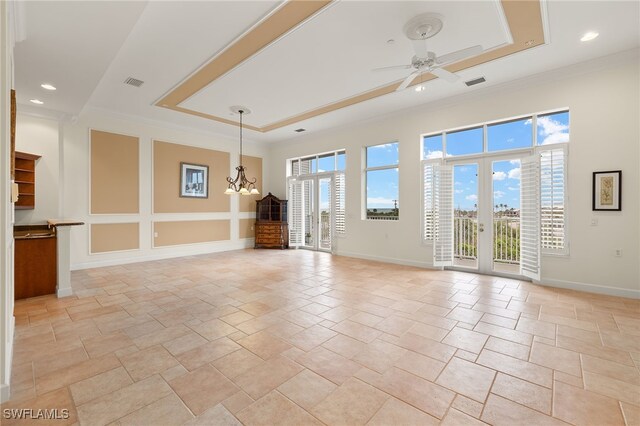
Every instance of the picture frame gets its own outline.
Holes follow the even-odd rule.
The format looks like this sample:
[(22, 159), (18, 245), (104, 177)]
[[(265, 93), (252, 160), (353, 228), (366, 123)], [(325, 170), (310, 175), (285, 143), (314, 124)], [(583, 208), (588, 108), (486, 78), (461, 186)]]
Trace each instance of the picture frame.
[(592, 211), (621, 211), (621, 192), (622, 170), (617, 170), (615, 171), (603, 171), (593, 172), (592, 199)]
[(208, 198), (209, 174), (209, 166), (182, 162), (180, 164), (180, 187), (179, 196), (187, 198)]

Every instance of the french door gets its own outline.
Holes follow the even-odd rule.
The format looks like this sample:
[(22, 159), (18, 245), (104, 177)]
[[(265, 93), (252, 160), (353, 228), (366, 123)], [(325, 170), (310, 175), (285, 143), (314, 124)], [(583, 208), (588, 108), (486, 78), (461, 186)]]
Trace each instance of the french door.
[[(535, 196), (523, 187), (523, 162), (528, 153), (503, 156), (489, 156), (455, 160), (447, 159), (446, 164), (452, 168), (453, 217), (452, 230), (453, 255), (449, 265), (455, 269), (472, 270), (482, 273), (514, 276), (527, 275), (523, 270), (522, 256), (523, 232), (523, 201), (529, 202), (526, 207), (534, 214), (537, 206), (530, 206), (530, 200), (535, 200)], [(535, 176), (535, 171), (526, 175), (528, 189), (532, 187), (529, 181)], [(525, 227), (535, 224), (536, 219), (532, 219)], [(530, 235), (535, 235), (535, 229)]]
[(331, 252), (333, 248), (333, 237), (335, 225), (334, 199), (335, 177), (332, 173), (303, 177), (289, 178), (289, 189), (290, 221), (289, 225), (290, 233), (290, 246), (294, 246), (313, 250)]

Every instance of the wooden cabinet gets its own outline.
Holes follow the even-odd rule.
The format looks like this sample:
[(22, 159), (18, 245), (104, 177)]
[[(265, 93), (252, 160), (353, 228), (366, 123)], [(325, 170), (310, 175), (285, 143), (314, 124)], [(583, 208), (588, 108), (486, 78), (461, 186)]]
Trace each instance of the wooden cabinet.
[(36, 174), (35, 172), (36, 162), (41, 156), (22, 152), (15, 152), (15, 181), (18, 185), (18, 199), (15, 205), (15, 209), (35, 209), (35, 195)]
[(256, 201), (255, 248), (272, 248), (287, 249), (289, 245), (288, 240), (287, 206), (287, 200), (281, 200), (270, 193), (262, 199)]
[(56, 293), (57, 281), (57, 240), (55, 231), (49, 229), (45, 226), (16, 226), (14, 230), (14, 290), (15, 300)]

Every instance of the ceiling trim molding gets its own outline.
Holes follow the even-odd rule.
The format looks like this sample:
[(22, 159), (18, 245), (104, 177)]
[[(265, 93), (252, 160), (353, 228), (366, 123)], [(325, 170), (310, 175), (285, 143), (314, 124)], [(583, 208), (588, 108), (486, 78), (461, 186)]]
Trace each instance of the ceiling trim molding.
[[(157, 106), (227, 124), (238, 126), (238, 122), (183, 107), (180, 104), (278, 39), (303, 24), (310, 18), (334, 2), (334, 0), (300, 1), (290, 0), (253, 28), (157, 102)], [(544, 0), (501, 0), (500, 2), (513, 42), (445, 67), (448, 70), (455, 73), (481, 64), (499, 59), (546, 43), (545, 18), (542, 13)], [(264, 133), (394, 92), (402, 81), (397, 81), (390, 84), (326, 105), (260, 127), (244, 125), (247, 129)], [(420, 84), (437, 78), (434, 74), (427, 74), (416, 76), (409, 86)]]

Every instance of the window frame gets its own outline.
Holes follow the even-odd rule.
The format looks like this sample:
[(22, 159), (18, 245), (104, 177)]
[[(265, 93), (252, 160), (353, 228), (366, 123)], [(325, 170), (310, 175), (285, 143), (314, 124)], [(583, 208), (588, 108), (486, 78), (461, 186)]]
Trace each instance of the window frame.
[[(286, 160), (286, 177), (309, 176), (325, 173), (346, 173), (347, 168), (346, 155), (346, 149), (339, 149), (337, 150), (329, 151), (308, 155), (293, 157)], [(334, 170), (318, 172), (319, 160), (321, 157), (325, 158), (333, 154), (334, 160)], [(316, 171), (308, 173), (300, 173), (300, 166), (303, 160), (315, 160), (316, 164)], [(338, 170), (338, 154), (345, 154), (345, 166), (344, 170)], [(294, 174), (294, 163), (298, 162), (298, 173)]]
[[(400, 159), (399, 153), (400, 149), (400, 144), (398, 140), (390, 141), (364, 146), (362, 152), (363, 167), (362, 172), (363, 192), (363, 198), (361, 216), (361, 220), (371, 221), (375, 222), (379, 221), (388, 222), (400, 222), (399, 206), (400, 202), (400, 175), (399, 171)], [(393, 218), (375, 219), (369, 218), (367, 214), (368, 210), (367, 202), (368, 198), (368, 172), (386, 170), (391, 170), (393, 169), (397, 169), (398, 181), (398, 196), (397, 194), (398, 214)], [(368, 149), (374, 147), (387, 145), (392, 144), (397, 145), (398, 155), (398, 162), (393, 164), (388, 165), (368, 167)]]

